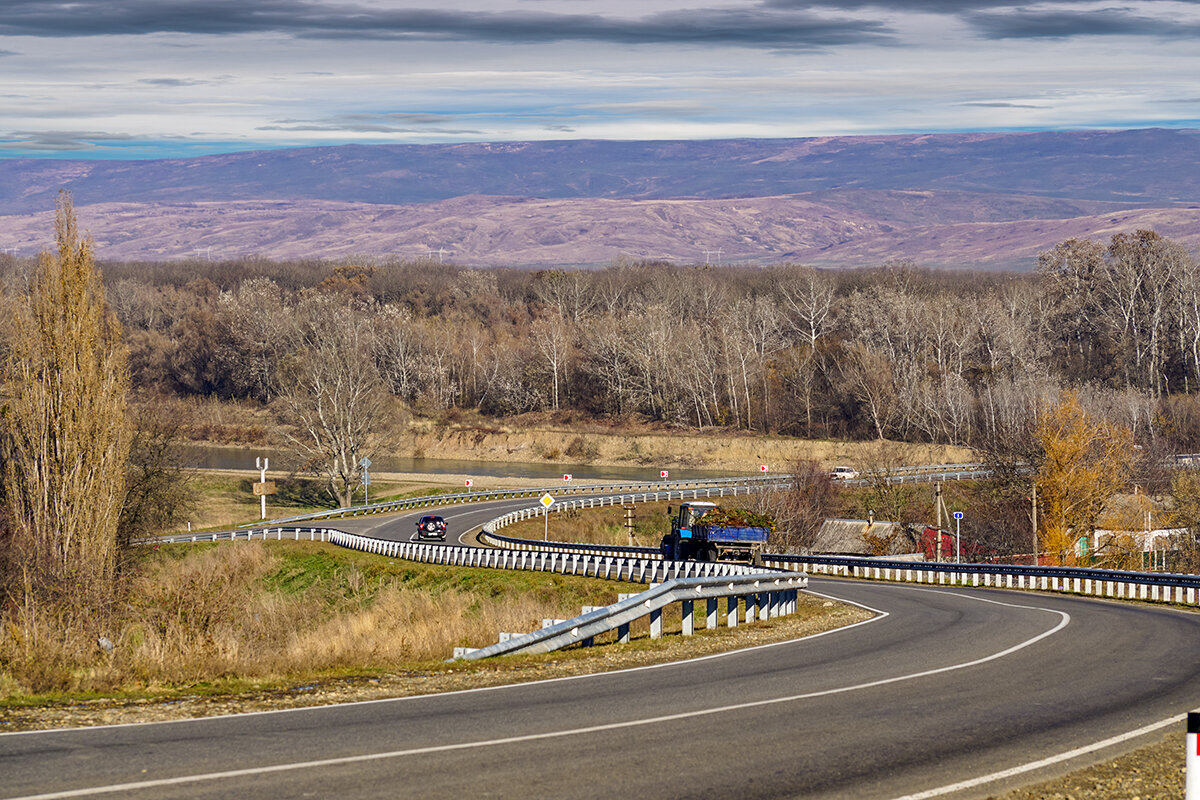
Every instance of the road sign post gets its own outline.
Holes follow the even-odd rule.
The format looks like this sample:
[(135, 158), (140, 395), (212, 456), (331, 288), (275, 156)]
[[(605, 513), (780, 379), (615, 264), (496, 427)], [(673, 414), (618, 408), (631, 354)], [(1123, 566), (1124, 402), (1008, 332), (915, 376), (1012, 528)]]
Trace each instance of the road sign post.
[(953, 513), (956, 524), (956, 563), (961, 563), (961, 521), (964, 515), (960, 510)]
[(547, 493), (540, 498), (540, 501), (544, 508), (544, 541), (548, 541), (548, 520), (549, 510), (552, 504), (555, 502), (554, 497)]
[(269, 463), (269, 458), (265, 457), (256, 457), (256, 466), (260, 471), (260, 482), (255, 487), (255, 494), (260, 495), (260, 501), (261, 519), (265, 520), (267, 518), (266, 509), (266, 499), (268, 494), (274, 492), (275, 488), (273, 485), (268, 487), (266, 476)]
[(1186, 750), (1186, 757), (1185, 800), (1200, 800), (1200, 712), (1189, 712), (1187, 717)]

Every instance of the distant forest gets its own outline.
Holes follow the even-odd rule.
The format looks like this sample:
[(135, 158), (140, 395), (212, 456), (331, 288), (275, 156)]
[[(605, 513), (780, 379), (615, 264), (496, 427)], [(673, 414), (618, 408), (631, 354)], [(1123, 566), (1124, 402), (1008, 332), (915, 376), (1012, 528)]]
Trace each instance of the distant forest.
[[(930, 271), (903, 262), (864, 270), (820, 271), (797, 265), (755, 268), (627, 264), (596, 270), (466, 269), (433, 261), (203, 261), (101, 264), (109, 303), (123, 323), (135, 388), (143, 393), (273, 401), (288, 370), (306, 358), (346, 358), (369, 364), (365, 377), (421, 413), (434, 416), (462, 408), (501, 418), (536, 411), (638, 420), (696, 429), (723, 427), (807, 437), (932, 441), (982, 447), (1029, 428), (1044, 402), (1073, 386), (1090, 411), (1132, 430), (1137, 440), (1184, 451), (1200, 451), (1200, 408), (1193, 397), (1200, 384), (1200, 266), (1183, 247), (1148, 230), (1115, 236), (1107, 245), (1072, 239), (1041, 255), (1036, 273)], [(33, 261), (0, 254), (5, 303), (22, 293)], [(0, 320), (0, 348), (5, 342), (6, 313)]]

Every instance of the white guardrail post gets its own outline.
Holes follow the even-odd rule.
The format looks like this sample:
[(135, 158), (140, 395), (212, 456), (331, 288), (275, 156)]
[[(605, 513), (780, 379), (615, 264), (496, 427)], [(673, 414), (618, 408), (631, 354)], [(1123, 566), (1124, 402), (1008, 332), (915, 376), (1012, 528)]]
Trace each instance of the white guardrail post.
[(1189, 712), (1187, 718), (1187, 731), (1185, 739), (1186, 755), (1186, 779), (1185, 800), (1200, 800), (1200, 712)]

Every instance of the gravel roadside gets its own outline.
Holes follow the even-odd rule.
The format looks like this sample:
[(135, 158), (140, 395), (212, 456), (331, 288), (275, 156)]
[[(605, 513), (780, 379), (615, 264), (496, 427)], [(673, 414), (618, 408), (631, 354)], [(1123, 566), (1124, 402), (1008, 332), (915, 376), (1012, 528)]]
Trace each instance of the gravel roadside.
[(992, 800), (1157, 800), (1161, 798), (1184, 798), (1185, 773), (1184, 723), (1180, 722), (1178, 730), (1165, 735), (1158, 741), (1111, 760), (1072, 772), (1061, 777), (1037, 783), (994, 796)]

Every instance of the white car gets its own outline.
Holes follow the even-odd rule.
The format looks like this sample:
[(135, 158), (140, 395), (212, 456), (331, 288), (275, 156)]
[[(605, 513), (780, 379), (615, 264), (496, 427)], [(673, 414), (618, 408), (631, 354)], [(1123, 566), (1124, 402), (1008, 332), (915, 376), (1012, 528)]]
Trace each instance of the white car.
[(830, 474), (833, 479), (838, 480), (852, 480), (859, 477), (859, 473), (852, 468), (845, 466), (838, 466), (833, 468)]

